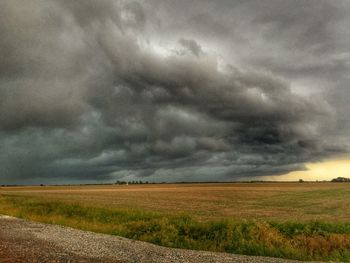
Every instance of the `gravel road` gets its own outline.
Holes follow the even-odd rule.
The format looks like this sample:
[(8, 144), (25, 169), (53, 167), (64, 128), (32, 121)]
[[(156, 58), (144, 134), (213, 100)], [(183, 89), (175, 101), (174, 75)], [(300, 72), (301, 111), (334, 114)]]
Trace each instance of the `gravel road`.
[(294, 261), (273, 258), (245, 256), (223, 253), (216, 253), (208, 252), (166, 248), (143, 242), (130, 240), (125, 238), (76, 230), (71, 228), (53, 225), (31, 222), (11, 217), (0, 215), (0, 262), (12, 263), (13, 262), (36, 262), (40, 263), (53, 262), (61, 263), (86, 262), (126, 262), (139, 262), (146, 263), (155, 262), (159, 263), (212, 262), (228, 263), (235, 262), (265, 262), (269, 263), (298, 262)]

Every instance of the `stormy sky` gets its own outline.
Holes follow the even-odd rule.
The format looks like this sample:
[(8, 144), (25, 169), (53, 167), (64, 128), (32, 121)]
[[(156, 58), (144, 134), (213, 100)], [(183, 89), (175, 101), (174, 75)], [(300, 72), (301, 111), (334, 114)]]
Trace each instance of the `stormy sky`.
[(279, 175), (306, 169), (305, 163), (319, 162), (349, 154), (350, 137), (350, 26), (350, 2), (346, 0), (225, 0), (212, 1), (162, 0), (128, 1), (107, 0), (1, 0), (0, 8), (0, 184), (112, 182), (118, 180), (173, 181), (230, 181), (270, 175)]

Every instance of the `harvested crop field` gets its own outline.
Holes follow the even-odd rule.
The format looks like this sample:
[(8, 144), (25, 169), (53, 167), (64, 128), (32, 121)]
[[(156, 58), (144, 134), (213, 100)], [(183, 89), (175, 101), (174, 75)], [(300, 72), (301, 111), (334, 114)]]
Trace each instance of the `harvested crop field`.
[(325, 260), (350, 261), (350, 208), (347, 203), (350, 197), (350, 184), (336, 183), (234, 183), (232, 184), (164, 184), (132, 185), (71, 186), (13, 187), (4, 187), (0, 189), (0, 213), (46, 223), (58, 224), (86, 230), (141, 240), (162, 246), (250, 255), (266, 256), (304, 260)]
[(223, 219), (238, 219), (299, 220), (350, 221), (350, 207), (348, 203), (350, 196), (350, 184), (336, 183), (235, 183), (233, 184), (172, 184), (128, 185), (76, 186), (13, 187), (0, 188), (1, 194), (8, 196), (26, 196), (40, 198), (53, 201), (60, 201), (113, 208), (138, 209), (155, 212), (178, 213), (189, 213), (199, 221)]

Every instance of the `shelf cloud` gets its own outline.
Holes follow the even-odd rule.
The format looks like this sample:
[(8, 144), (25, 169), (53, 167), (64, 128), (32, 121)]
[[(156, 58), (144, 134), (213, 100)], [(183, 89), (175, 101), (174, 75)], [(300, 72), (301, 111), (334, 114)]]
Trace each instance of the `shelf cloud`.
[(173, 181), (229, 181), (268, 175), (278, 175), (305, 169), (305, 163), (316, 162), (348, 153), (350, 124), (348, 99), (350, 95), (349, 82), (350, 55), (349, 40), (350, 5), (348, 1), (327, 1), (317, 0), (288, 2), (275, 0), (251, 1), (163, 1), (153, 0), (136, 2), (108, 0), (61, 0), (33, 1), (5, 0), (0, 3), (2, 14), (0, 21), (0, 180), (4, 183), (39, 183), (106, 182), (120, 180)]

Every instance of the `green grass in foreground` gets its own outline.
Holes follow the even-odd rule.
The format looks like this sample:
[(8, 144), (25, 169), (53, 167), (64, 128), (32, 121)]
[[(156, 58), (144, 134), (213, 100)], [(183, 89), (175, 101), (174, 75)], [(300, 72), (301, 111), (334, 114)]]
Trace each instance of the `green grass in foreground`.
[(12, 196), (0, 195), (0, 213), (10, 215), (41, 222), (64, 225), (80, 229), (122, 236), (129, 238), (145, 241), (164, 246), (200, 250), (216, 251), (242, 254), (278, 257), (302, 260), (323, 260), (350, 261), (350, 223), (327, 223), (315, 221), (300, 223), (292, 222), (240, 221), (229, 220), (210, 222), (199, 222), (187, 215), (180, 215), (146, 212), (141, 210), (113, 209), (61, 202), (47, 201), (42, 199), (11, 195)]

